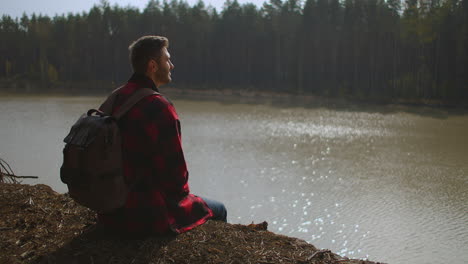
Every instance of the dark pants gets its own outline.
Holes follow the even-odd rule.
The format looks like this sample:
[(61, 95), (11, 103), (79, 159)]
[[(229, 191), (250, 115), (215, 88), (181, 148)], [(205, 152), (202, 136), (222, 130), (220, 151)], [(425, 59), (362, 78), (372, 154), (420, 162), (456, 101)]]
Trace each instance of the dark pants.
[(213, 200), (202, 197), (201, 197), (206, 203), (213, 213), (213, 217), (210, 219), (227, 222), (227, 211), (223, 203)]

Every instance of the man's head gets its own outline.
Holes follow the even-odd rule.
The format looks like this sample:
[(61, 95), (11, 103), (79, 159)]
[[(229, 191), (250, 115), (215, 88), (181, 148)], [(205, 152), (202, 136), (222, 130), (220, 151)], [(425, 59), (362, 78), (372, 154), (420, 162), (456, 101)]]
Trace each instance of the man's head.
[(153, 80), (157, 86), (171, 82), (171, 75), (170, 71), (175, 67), (170, 60), (170, 55), (167, 49), (169, 45), (169, 42), (167, 38), (159, 36), (143, 36), (132, 43), (129, 47), (129, 55), (132, 66), (135, 73), (144, 74)]

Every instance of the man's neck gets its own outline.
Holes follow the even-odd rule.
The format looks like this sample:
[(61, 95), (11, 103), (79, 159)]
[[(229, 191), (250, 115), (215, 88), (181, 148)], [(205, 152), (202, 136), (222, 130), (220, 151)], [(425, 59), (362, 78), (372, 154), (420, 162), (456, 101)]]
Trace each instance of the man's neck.
[(152, 80), (156, 87), (157, 88), (159, 88), (160, 84), (159, 83), (154, 77), (154, 76), (149, 74), (145, 74), (145, 76)]

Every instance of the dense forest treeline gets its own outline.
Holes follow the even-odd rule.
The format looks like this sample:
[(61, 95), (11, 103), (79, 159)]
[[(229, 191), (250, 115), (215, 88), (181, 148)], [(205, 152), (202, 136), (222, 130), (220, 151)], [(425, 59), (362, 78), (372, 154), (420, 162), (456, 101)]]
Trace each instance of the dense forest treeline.
[[(27, 80), (39, 83), (43, 87), (59, 86), (66, 90), (68, 84), (92, 81), (120, 84), (128, 78), (130, 73), (127, 48), (131, 41), (145, 34), (166, 35), (170, 41), (170, 51), (176, 67), (173, 74), (174, 86), (181, 88), (238, 88), (340, 97), (388, 99), (427, 100), (467, 103), (468, 99), (468, 0), (305, 0), (271, 0), (259, 8), (252, 4), (240, 4), (235, 0), (227, 0), (221, 12), (207, 6), (201, 1), (192, 6), (183, 1), (161, 1), (150, 0), (142, 11), (133, 7), (110, 6), (108, 2), (102, 1), (88, 12), (50, 17), (41, 15), (23, 16), (17, 19), (3, 14), (0, 23), (0, 79), (12, 81)], [(98, 85), (92, 89), (110, 90)]]

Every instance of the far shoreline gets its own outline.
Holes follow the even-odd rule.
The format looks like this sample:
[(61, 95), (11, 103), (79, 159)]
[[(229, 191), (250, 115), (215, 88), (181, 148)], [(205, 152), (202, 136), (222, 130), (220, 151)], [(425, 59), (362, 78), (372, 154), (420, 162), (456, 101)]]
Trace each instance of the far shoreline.
[[(319, 107), (342, 110), (355, 110), (364, 109), (364, 111), (372, 111), (378, 108), (391, 108), (398, 111), (417, 112), (421, 110), (438, 111), (447, 111), (451, 114), (468, 114), (468, 102), (460, 103), (448, 103), (440, 100), (422, 99), (396, 99), (374, 98), (358, 98), (349, 96), (337, 97), (308, 94), (306, 93), (302, 94), (240, 88), (233, 87), (229, 88), (215, 88), (205, 87), (195, 88), (180, 88), (188, 85), (169, 86), (160, 87), (160, 92), (175, 100), (181, 99), (189, 100), (216, 101), (228, 103), (253, 104), (263, 104), (283, 106), (288, 107), (292, 106), (296, 107), (315, 108)], [(41, 89), (39, 85), (32, 82), (22, 80), (17, 82), (0, 80), (0, 96), (55, 96), (59, 97), (80, 96), (88, 96), (93, 97), (100, 96), (105, 97), (114, 89), (121, 85), (107, 82), (98, 82), (50, 85), (50, 88)], [(100, 90), (94, 89), (83, 89), (83, 87), (104, 87)], [(414, 110), (409, 110), (404, 108), (411, 108)]]

